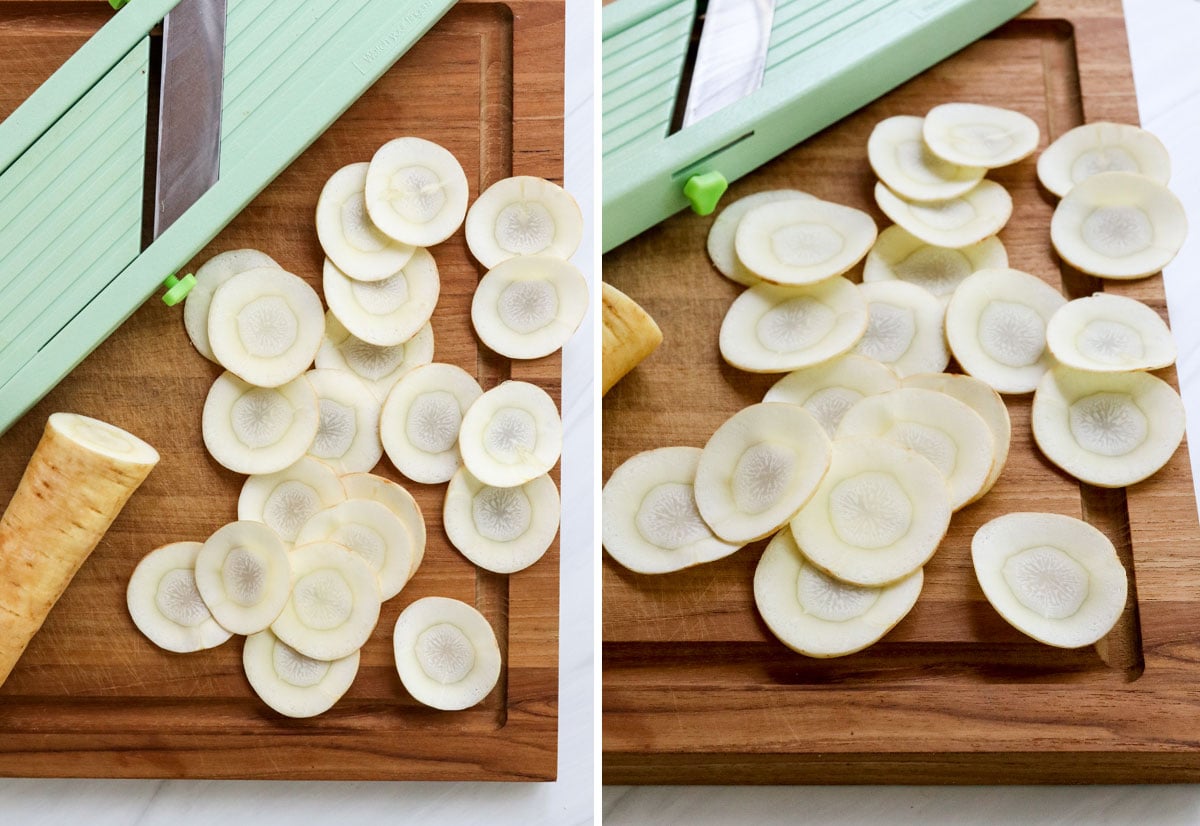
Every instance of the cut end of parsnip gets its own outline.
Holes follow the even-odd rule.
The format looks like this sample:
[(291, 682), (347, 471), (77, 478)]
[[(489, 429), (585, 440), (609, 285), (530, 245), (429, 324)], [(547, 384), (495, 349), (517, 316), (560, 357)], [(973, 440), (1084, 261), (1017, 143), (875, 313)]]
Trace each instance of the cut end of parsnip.
[(851, 354), (847, 354), (820, 365), (793, 371), (774, 384), (764, 396), (763, 402), (780, 402), (802, 406), (815, 417), (831, 438), (846, 411), (862, 398), (895, 389), (900, 386), (900, 381), (889, 367), (867, 357)]
[(558, 460), (562, 450), (562, 422), (553, 399), (537, 385), (521, 381), (506, 381), (478, 397), (463, 414), (459, 438), (459, 447), (463, 464), (475, 478), (486, 484), (498, 487), (512, 487), (521, 485), (548, 472)]
[(1168, 184), (1171, 168), (1170, 159), (1165, 147), (1153, 134), (1134, 125), (1106, 122), (1094, 122), (1079, 126), (1066, 132), (1047, 147), (1038, 158), (1037, 169), (1038, 178), (1049, 191), (1061, 198), (1080, 182), (1095, 175), (1107, 172), (1128, 172), (1141, 175), (1163, 185)]
[(278, 263), (266, 254), (254, 249), (238, 249), (220, 253), (201, 265), (195, 273), (196, 283), (186, 297), (183, 314), (186, 331), (192, 344), (200, 354), (210, 361), (218, 362), (209, 343), (208, 327), (209, 309), (212, 297), (216, 290), (233, 276), (252, 269), (279, 268)]
[(367, 214), (364, 193), (369, 164), (364, 162), (349, 165), (337, 171), (326, 183), (319, 197), (316, 212), (316, 228), (319, 241), (327, 257), (351, 278), (364, 281), (375, 281), (385, 279), (405, 266), (415, 252), (415, 247), (392, 239), (378, 229)]
[(326, 315), (326, 333), (314, 361), (318, 369), (336, 369), (347, 370), (366, 382), (381, 402), (400, 377), (415, 367), (430, 363), (434, 354), (434, 338), (431, 325), (427, 322), (409, 340), (399, 344), (387, 346), (371, 344), (351, 334), (329, 311)]
[(899, 377), (922, 372), (939, 372), (945, 369), (950, 359), (943, 331), (945, 309), (941, 300), (925, 289), (903, 281), (881, 281), (861, 285), (860, 291), (868, 306), (868, 325), (864, 334), (854, 347), (855, 353), (875, 360), (887, 366)]
[(997, 107), (967, 103), (949, 103), (934, 107), (925, 116), (922, 132), (925, 143), (934, 154), (950, 163), (992, 168), (1010, 165), (1030, 155), (1036, 150), (1041, 133), (1035, 121), (1022, 113)]
[(129, 432), (101, 420), (77, 414), (60, 412), (49, 415), (48, 426), (86, 451), (119, 462), (153, 467), (160, 459), (159, 453), (149, 444)]
[(466, 468), (460, 468), (449, 483), (444, 500), (443, 523), (450, 541), (467, 559), (480, 568), (498, 573), (512, 573), (528, 567), (538, 561), (550, 547), (558, 531), (560, 507), (559, 495), (553, 480), (545, 474), (518, 486), (498, 487), (484, 484), (472, 476)]
[(412, 542), (413, 559), (409, 578), (413, 577), (423, 560), (427, 537), (425, 523), (419, 505), (406, 489), (392, 481), (373, 474), (359, 473), (343, 475), (341, 480), (347, 494), (348, 498), (369, 500), (381, 503), (400, 519), (408, 533)]
[(195, 578), (197, 589), (217, 622), (229, 631), (245, 635), (256, 633), (268, 627), (280, 613), (291, 589), (291, 567), (288, 551), (283, 541), (265, 524), (252, 521), (238, 521), (224, 526), (213, 534), (203, 545), (195, 561)]
[(871, 133), (867, 146), (868, 160), (877, 177), (892, 190), (903, 197), (920, 201), (942, 200), (962, 196), (977, 185), (987, 170), (981, 166), (961, 165), (944, 160), (931, 152), (925, 144), (922, 132), (924, 118), (911, 116), (895, 116), (879, 122)]
[(323, 290), (331, 312), (348, 331), (360, 340), (382, 347), (389, 347), (405, 343), (414, 337), (430, 320), (440, 296), (440, 277), (433, 257), (426, 249), (418, 249), (404, 268), (381, 280), (369, 282), (352, 280), (330, 260), (326, 259), (323, 272)]
[(216, 622), (197, 589), (194, 564), (203, 544), (198, 542), (177, 542), (155, 549), (141, 560), (131, 576), (126, 593), (128, 610), (135, 625), (152, 643), (165, 650), (177, 653), (188, 653), (218, 646), (230, 638), (233, 634)]
[(400, 593), (414, 571), (414, 542), (407, 528), (400, 518), (382, 503), (366, 499), (350, 498), (317, 513), (300, 528), (295, 543), (300, 546), (326, 541), (336, 543), (363, 558), (369, 565), (377, 578), (382, 600), (388, 600)]
[(302, 376), (280, 387), (269, 388), (255, 387), (227, 371), (215, 381), (205, 401), (202, 425), (203, 439), (210, 455), (225, 468), (248, 475), (275, 473), (293, 465), (303, 457), (318, 431), (319, 411), (316, 393)]
[(330, 466), (338, 473), (367, 472), (374, 468), (381, 458), (383, 452), (379, 434), (381, 402), (365, 383), (347, 370), (319, 369), (306, 372), (305, 377), (317, 395), (319, 411), (318, 430), (307, 452)]
[(461, 226), (466, 214), (469, 191), (465, 172), (455, 157), (441, 145), (416, 137), (402, 137), (384, 144), (373, 157), (367, 171), (364, 196), (367, 213), (376, 227), (391, 238), (416, 247), (429, 247), (445, 241)]
[(720, 273), (736, 283), (749, 287), (762, 280), (749, 272), (736, 256), (735, 245), (736, 230), (742, 218), (752, 209), (761, 205), (793, 200), (810, 200), (814, 197), (800, 190), (782, 189), (759, 192), (743, 197), (724, 206), (711, 227), (707, 239), (707, 250), (712, 263)]
[(479, 195), (466, 214), (465, 233), (468, 246), (472, 254), (484, 267), (491, 268), (515, 256), (542, 255), (568, 259), (575, 253), (582, 238), (583, 228), (582, 213), (574, 198), (561, 187), (545, 179), (529, 176), (517, 176), (498, 181)]
[(498, 683), (501, 667), (501, 657), (494, 631), (484, 616), (473, 607), (457, 600), (440, 597), (426, 597), (411, 604), (399, 615), (393, 634), (393, 643), (397, 669), (402, 682), (412, 697), (423, 704), (441, 710), (461, 710), (479, 704)]
[(329, 710), (348, 690), (357, 675), (360, 659), (359, 651), (334, 661), (319, 660), (306, 656), (280, 640), (269, 629), (247, 637), (243, 649), (243, 666), (247, 678), (258, 697), (276, 712), (291, 718), (310, 718)]
[(978, 243), (955, 249), (930, 245), (912, 235), (901, 226), (892, 226), (882, 232), (865, 260), (863, 272), (863, 283), (898, 280), (908, 282), (925, 289), (946, 302), (957, 287), (966, 277), (981, 269), (1008, 268), (1007, 252), (998, 237), (991, 236)]
[(663, 340), (662, 332), (652, 317), (631, 298), (606, 282), (602, 282), (602, 393), (606, 394), (611, 388), (655, 350)]
[(903, 198), (881, 183), (875, 186), (875, 199), (881, 210), (894, 222), (912, 235), (928, 244), (940, 247), (957, 249), (977, 244), (990, 236), (996, 235), (1006, 224), (1012, 213), (1012, 199), (1004, 187), (985, 178), (976, 187), (959, 197), (934, 201), (919, 202)]
[(457, 366), (436, 362), (412, 370), (400, 379), (392, 389), (382, 408), (380, 431), (383, 447), (390, 460), (401, 473), (414, 481), (426, 484), (436, 484), (448, 481), (461, 464), (458, 441), (464, 413), (482, 393), (482, 389), (472, 376)]
[(1046, 331), (1047, 347), (1057, 360), (1068, 367), (1091, 372), (1119, 372), (1160, 369), (1175, 362), (1176, 346), (1167, 324), (1154, 309), (1134, 299), (1111, 294), (1097, 293), (1092, 296), (1074, 300), (1061, 307), (1051, 318)]
[(589, 303), (589, 290), (583, 274), (569, 261), (544, 255), (514, 257), (496, 265), (480, 281), (472, 298), (471, 319), (476, 333), (489, 348), (510, 358), (530, 359), (543, 357), (563, 347), (581, 324)]
[(738, 223), (735, 235), (735, 250), (737, 258), (750, 272), (760, 279), (781, 285), (797, 285), (812, 284), (845, 273), (862, 259), (875, 241), (877, 229), (872, 217), (859, 210), (813, 198), (762, 204), (749, 210)]
[(316, 513), (344, 501), (348, 495), (336, 472), (324, 462), (306, 456), (284, 470), (275, 473), (250, 476), (243, 485), (238, 502), (238, 520), (263, 522), (286, 543), (293, 543), (301, 527)]

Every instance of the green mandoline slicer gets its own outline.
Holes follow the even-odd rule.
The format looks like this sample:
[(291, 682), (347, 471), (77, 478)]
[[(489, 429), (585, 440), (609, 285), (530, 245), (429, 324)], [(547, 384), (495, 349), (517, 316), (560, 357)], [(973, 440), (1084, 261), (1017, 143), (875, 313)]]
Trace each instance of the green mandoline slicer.
[[(454, 5), (452, 0), (109, 0), (119, 12), (0, 126), (0, 435), (126, 319), (166, 278), (168, 304), (179, 301), (193, 282), (170, 275), (193, 257)], [(162, 23), (161, 39), (151, 34)], [(155, 192), (144, 199), (144, 184)]]
[(1031, 0), (619, 0), (604, 8), (602, 62), (603, 248), (606, 252), (689, 205), (702, 215), (711, 212), (727, 184), (957, 51), (1034, 4)]

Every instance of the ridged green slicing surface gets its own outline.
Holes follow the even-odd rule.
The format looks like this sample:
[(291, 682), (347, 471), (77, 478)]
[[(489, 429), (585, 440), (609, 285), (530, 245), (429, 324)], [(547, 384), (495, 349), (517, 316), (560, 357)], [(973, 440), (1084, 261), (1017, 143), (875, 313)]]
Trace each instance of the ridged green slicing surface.
[[(787, 65), (793, 60), (804, 60), (804, 70), (815, 71), (829, 51), (829, 65), (836, 66), (838, 62), (836, 50), (843, 50), (861, 36), (853, 27), (878, 25), (877, 14), (897, 4), (901, 0), (844, 0), (840, 2), (825, 0), (778, 0), (776, 5), (764, 79), (764, 84), (781, 80), (798, 70), (796, 65)], [(868, 27), (861, 39), (865, 42), (872, 42), (872, 33)]]

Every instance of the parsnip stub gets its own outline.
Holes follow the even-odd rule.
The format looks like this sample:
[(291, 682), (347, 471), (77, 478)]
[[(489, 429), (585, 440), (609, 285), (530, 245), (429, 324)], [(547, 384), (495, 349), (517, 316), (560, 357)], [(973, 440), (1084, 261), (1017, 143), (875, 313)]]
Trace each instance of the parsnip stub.
[(524, 569), (538, 561), (550, 547), (558, 531), (560, 506), (558, 490), (549, 475), (539, 476), (519, 486), (499, 487), (487, 485), (474, 478), (466, 468), (460, 468), (449, 483), (444, 500), (443, 524), (453, 546), (476, 566), (493, 572), (506, 574)]
[(631, 298), (606, 282), (602, 282), (602, 393), (606, 394), (610, 389), (654, 351), (661, 343), (663, 338), (661, 330), (651, 316)]
[(867, 357), (847, 353), (823, 364), (794, 371), (783, 377), (764, 394), (763, 402), (782, 402), (802, 406), (816, 418), (831, 438), (846, 411), (862, 398), (895, 389), (900, 386), (900, 380), (887, 366)]
[(445, 241), (461, 226), (466, 214), (469, 191), (467, 178), (461, 165), (450, 152), (436, 143), (416, 137), (403, 137), (385, 143), (373, 156), (366, 175), (364, 198), (369, 217), (377, 228), (395, 240), (418, 247), (429, 247)]
[(582, 213), (574, 198), (561, 187), (545, 179), (529, 176), (516, 176), (500, 180), (482, 192), (466, 213), (465, 234), (470, 253), (485, 267), (490, 268), (515, 256), (542, 255), (568, 259), (575, 253), (582, 239), (583, 227)]
[(544, 255), (515, 257), (498, 264), (480, 280), (472, 299), (471, 318), (476, 333), (489, 348), (510, 358), (530, 359), (543, 357), (563, 347), (581, 324), (589, 303), (589, 287), (580, 270), (568, 261)]
[(243, 485), (238, 501), (238, 520), (266, 523), (287, 545), (293, 543), (300, 528), (316, 513), (344, 501), (347, 494), (336, 472), (327, 464), (307, 455), (293, 465), (275, 473), (250, 476)]
[(925, 116), (922, 132), (925, 143), (934, 154), (950, 163), (992, 168), (1010, 165), (1030, 155), (1036, 150), (1040, 137), (1040, 131), (1036, 122), (1022, 113), (997, 107), (967, 103), (949, 103), (934, 107)]
[(981, 269), (1009, 267), (1007, 252), (998, 237), (991, 236), (977, 243), (957, 249), (930, 245), (912, 235), (902, 227), (894, 225), (883, 231), (865, 260), (863, 274), (863, 283), (898, 280), (907, 282), (923, 288), (947, 302), (951, 294), (966, 277)]
[(428, 484), (447, 483), (461, 464), (458, 440), (464, 412), (482, 393), (482, 389), (472, 376), (457, 366), (437, 362), (414, 369), (401, 378), (391, 390), (382, 408), (380, 427), (381, 440), (386, 454), (397, 470), (413, 481)]
[(881, 210), (894, 222), (912, 235), (930, 245), (956, 249), (971, 246), (997, 234), (1007, 223), (1012, 213), (1012, 199), (1004, 187), (985, 178), (976, 187), (959, 197), (935, 201), (918, 202), (902, 198), (882, 183), (875, 186), (875, 199)]
[(319, 411), (316, 393), (302, 376), (280, 387), (262, 388), (251, 385), (227, 371), (215, 381), (205, 401), (202, 422), (203, 439), (210, 455), (225, 468), (248, 475), (276, 473), (292, 465), (305, 455), (318, 430)]
[(330, 310), (347, 330), (360, 340), (383, 347), (391, 347), (409, 341), (429, 322), (440, 296), (440, 278), (434, 258), (427, 250), (418, 249), (404, 268), (382, 280), (370, 282), (357, 281), (349, 277), (327, 258), (323, 270), (323, 288)]
[(246, 637), (243, 649), (243, 667), (247, 678), (258, 697), (276, 712), (291, 718), (310, 718), (329, 710), (348, 691), (358, 672), (360, 652), (356, 651), (340, 659), (332, 661), (319, 660), (306, 656), (280, 640), (269, 629)]
[(877, 229), (872, 218), (863, 211), (813, 198), (762, 204), (750, 209), (739, 221), (735, 234), (735, 253), (746, 269), (760, 279), (782, 285), (798, 285), (811, 284), (845, 273), (862, 259), (875, 241)]
[(1073, 128), (1051, 143), (1039, 156), (1037, 164), (1038, 178), (1047, 190), (1061, 198), (1081, 181), (1098, 174), (1117, 171), (1139, 174), (1165, 186), (1170, 178), (1171, 165), (1167, 150), (1153, 134), (1134, 125), (1106, 122), (1093, 122)]
[(346, 474), (340, 478), (349, 498), (373, 500), (382, 504), (398, 517), (408, 532), (412, 543), (413, 558), (409, 578), (413, 577), (423, 560), (427, 538), (426, 527), (419, 505), (408, 491), (400, 485), (377, 475), (366, 473)]
[(330, 465), (337, 473), (368, 472), (380, 461), (383, 452), (379, 434), (381, 402), (362, 380), (349, 371), (333, 369), (318, 369), (307, 372), (305, 376), (317, 395), (319, 410), (318, 430), (307, 453)]
[(473, 607), (457, 600), (441, 597), (426, 597), (413, 602), (400, 614), (393, 632), (393, 646), (397, 669), (402, 683), (413, 698), (424, 705), (443, 710), (461, 710), (479, 704), (492, 690), (498, 681), (501, 667), (501, 657), (494, 631), (485, 617)]
[(203, 544), (198, 542), (175, 542), (153, 550), (142, 559), (134, 570), (127, 587), (127, 606), (134, 624), (152, 643), (165, 650), (177, 653), (188, 653), (218, 646), (230, 638), (233, 634), (216, 622), (196, 587), (195, 560)]
[(233, 633), (249, 635), (266, 629), (278, 616), (291, 591), (292, 575), (288, 551), (283, 541), (265, 524), (252, 521), (238, 521), (226, 525), (214, 533), (203, 545), (196, 558), (195, 567), (196, 587), (217, 622)]
[(366, 382), (381, 402), (400, 377), (415, 367), (430, 363), (434, 354), (434, 338), (431, 325), (427, 322), (408, 340), (400, 344), (385, 346), (371, 344), (350, 333), (330, 311), (326, 315), (326, 332), (315, 359), (317, 369), (338, 369), (347, 370)]
[(464, 412), (459, 437), (459, 447), (463, 463), (473, 476), (485, 484), (500, 487), (512, 487), (521, 485), (548, 472), (558, 460), (562, 450), (562, 422), (553, 399), (537, 385), (521, 381), (506, 381), (477, 398)]
[(873, 359), (887, 366), (899, 377), (921, 372), (939, 372), (946, 368), (950, 359), (943, 332), (945, 309), (942, 301), (925, 289), (903, 281), (882, 281), (861, 285), (860, 290), (868, 305), (868, 326), (862, 338), (856, 343), (853, 352)]
[(378, 229), (367, 214), (364, 192), (369, 163), (363, 162), (348, 165), (339, 170), (328, 180), (319, 196), (316, 211), (316, 228), (319, 241), (326, 256), (351, 278), (364, 281), (378, 281), (386, 278), (403, 268), (414, 254), (415, 247), (392, 239)]
[(254, 249), (237, 249), (218, 254), (199, 267), (195, 274), (196, 282), (186, 297), (183, 314), (186, 331), (191, 342), (198, 352), (210, 361), (218, 362), (209, 343), (208, 328), (209, 309), (212, 297), (216, 290), (233, 276), (252, 269), (279, 268), (277, 262), (266, 254)]
[(737, 257), (735, 247), (736, 230), (743, 216), (752, 209), (760, 205), (793, 200), (811, 200), (814, 196), (798, 190), (783, 189), (757, 192), (725, 205), (714, 221), (707, 237), (707, 250), (712, 263), (723, 276), (745, 286), (751, 286), (761, 280), (747, 270)]
[(329, 540), (362, 557), (370, 566), (378, 580), (382, 600), (388, 600), (400, 593), (414, 570), (414, 544), (412, 536), (400, 518), (379, 501), (351, 498), (315, 514), (300, 528), (295, 543), (302, 546)]
[(1105, 293), (1096, 294), (1066, 303), (1051, 317), (1046, 330), (1047, 347), (1060, 363), (1076, 369), (1094, 372), (1122, 372), (1134, 370), (1156, 370), (1174, 363), (1176, 356), (1176, 345), (1169, 329), (1160, 315), (1150, 307), (1134, 299)]
[(902, 196), (917, 201), (942, 200), (962, 196), (977, 185), (987, 171), (983, 166), (951, 163), (932, 153), (925, 144), (922, 132), (924, 118), (911, 116), (895, 116), (879, 122), (872, 131), (867, 144), (868, 160), (877, 177), (893, 191)]

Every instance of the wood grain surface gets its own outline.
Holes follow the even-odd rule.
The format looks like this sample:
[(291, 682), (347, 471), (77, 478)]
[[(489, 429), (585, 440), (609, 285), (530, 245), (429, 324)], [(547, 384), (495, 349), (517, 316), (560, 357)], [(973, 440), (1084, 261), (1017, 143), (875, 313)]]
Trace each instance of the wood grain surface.
[[(610, 783), (925, 783), (1150, 782), (1200, 779), (1200, 560), (1195, 499), (1186, 446), (1154, 478), (1125, 490), (1107, 491), (1080, 484), (1051, 465), (1032, 444), (1029, 397), (1007, 397), (1014, 440), (1008, 464), (992, 493), (955, 516), (948, 536), (926, 571), (925, 589), (913, 612), (879, 644), (857, 655), (831, 661), (811, 660), (789, 651), (772, 637), (753, 606), (752, 575), (765, 543), (757, 543), (722, 561), (662, 577), (639, 576), (604, 558), (603, 778)], [(1138, 121), (1120, 0), (1042, 0), (1030, 12), (734, 184), (725, 200), (770, 188), (793, 187), (871, 212), (881, 228), (889, 223), (874, 203), (865, 146), (873, 125), (891, 115), (922, 114), (940, 102), (966, 100), (1014, 108), (1037, 120), (1043, 146), (1083, 121)], [(701, 446), (726, 417), (759, 399), (778, 376), (748, 375), (724, 364), (717, 349), (717, 332), (726, 309), (742, 288), (718, 276), (703, 251), (711, 218), (677, 215), (605, 256), (604, 277), (644, 306), (663, 328), (664, 345), (605, 396), (603, 475), (638, 451), (673, 444)], [(968, 548), (976, 528), (993, 517), (1016, 510), (1050, 511), (1088, 519), (1112, 538), (1130, 575), (1131, 599), (1114, 632), (1093, 649), (1066, 651), (1040, 645), (1011, 628), (987, 603), (973, 575)], [(1063, 268), (1049, 244), (1049, 222), (1056, 200), (1036, 183), (1035, 157), (990, 174), (1014, 195), (1014, 216), (1001, 234), (1014, 267), (1036, 274), (1073, 298), (1102, 289), (1138, 298), (1167, 315), (1161, 277), (1104, 284)], [(1158, 374), (1175, 384), (1173, 368)]]
[[(507, 577), (478, 570), (451, 547), (440, 522), (444, 487), (407, 484), (385, 459), (376, 471), (407, 486), (423, 509), (430, 537), (423, 567), (398, 598), (386, 603), (377, 629), (364, 648), (357, 681), (335, 709), (313, 720), (282, 719), (257, 699), (242, 673), (240, 639), (200, 654), (177, 655), (158, 650), (136, 631), (125, 608), (125, 586), (136, 563), (154, 546), (181, 539), (201, 540), (236, 516), (236, 499), (244, 478), (219, 467), (205, 454), (199, 418), (206, 390), (221, 370), (195, 353), (184, 334), (181, 313), (152, 298), (48, 397), (0, 439), (0, 502), (8, 501), (50, 412), (64, 409), (105, 419), (148, 440), (163, 459), (76, 578), (0, 693), (0, 775), (208, 778), (550, 780), (556, 775), (558, 543), (535, 566)], [(396, 136), (417, 135), (439, 142), (455, 153), (467, 171), (472, 199), (492, 182), (515, 173), (562, 180), (564, 6), (560, 0), (462, 1), (189, 265), (190, 269), (223, 249), (258, 247), (319, 290), (322, 258), (313, 223), (316, 201), (325, 179), (346, 163), (369, 160), (377, 146)], [(395, 670), (390, 634), (401, 609), (429, 594), (454, 597), (478, 606), (497, 631), (505, 665), (499, 685), (477, 708), (442, 713), (419, 705), (404, 691)], [(106, 3), (76, 1), (34, 2), (0, 0), (0, 112), (3, 118), (112, 14)], [(470, 256), (461, 231), (434, 250), (443, 289), (433, 320), (437, 360), (457, 364), (477, 376), (486, 389), (510, 377), (535, 382), (560, 399), (560, 356), (515, 363), (487, 351), (474, 336), (469, 318), (470, 296), (483, 271)]]

